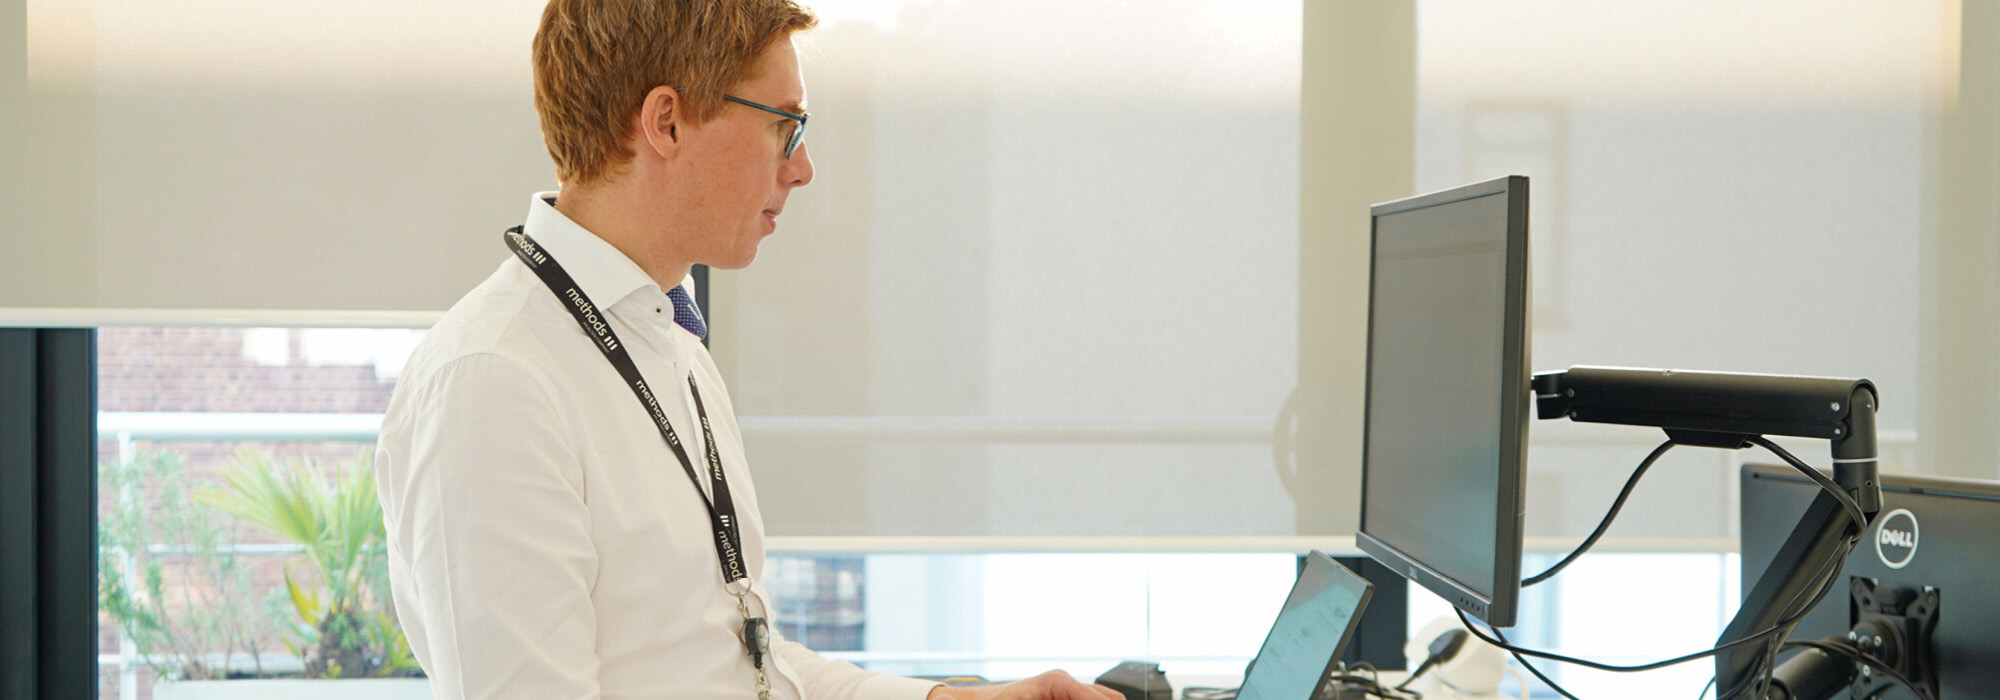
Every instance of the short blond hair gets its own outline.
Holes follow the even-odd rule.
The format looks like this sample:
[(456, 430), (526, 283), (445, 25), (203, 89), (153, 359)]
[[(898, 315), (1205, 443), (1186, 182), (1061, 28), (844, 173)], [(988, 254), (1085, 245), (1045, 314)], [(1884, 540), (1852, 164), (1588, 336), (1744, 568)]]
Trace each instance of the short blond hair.
[(722, 110), (719, 96), (742, 81), (752, 79), (757, 57), (774, 42), (817, 25), (813, 12), (790, 0), (550, 0), (533, 43), (535, 102), (547, 148), (555, 163), (559, 180), (567, 186), (586, 186), (616, 174), (635, 155), (626, 142), (647, 93), (659, 86), (682, 88), (684, 115), (696, 125), (712, 120)]

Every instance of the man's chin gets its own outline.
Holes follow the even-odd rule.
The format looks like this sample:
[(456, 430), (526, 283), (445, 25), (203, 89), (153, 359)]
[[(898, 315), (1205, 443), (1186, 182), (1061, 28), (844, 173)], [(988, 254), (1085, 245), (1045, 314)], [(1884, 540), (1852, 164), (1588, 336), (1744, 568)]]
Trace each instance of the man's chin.
[(745, 269), (753, 263), (757, 255), (757, 249), (753, 247), (746, 255), (737, 256), (726, 259), (715, 260), (706, 263), (711, 269), (732, 270)]

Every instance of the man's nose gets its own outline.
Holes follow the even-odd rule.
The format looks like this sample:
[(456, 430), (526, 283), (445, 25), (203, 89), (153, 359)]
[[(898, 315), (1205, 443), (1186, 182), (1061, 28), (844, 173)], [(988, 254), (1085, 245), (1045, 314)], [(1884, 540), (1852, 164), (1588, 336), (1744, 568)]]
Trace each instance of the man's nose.
[(810, 156), (808, 143), (800, 143), (791, 157), (787, 161), (781, 172), (785, 185), (792, 187), (802, 187), (808, 184), (813, 180), (815, 172)]

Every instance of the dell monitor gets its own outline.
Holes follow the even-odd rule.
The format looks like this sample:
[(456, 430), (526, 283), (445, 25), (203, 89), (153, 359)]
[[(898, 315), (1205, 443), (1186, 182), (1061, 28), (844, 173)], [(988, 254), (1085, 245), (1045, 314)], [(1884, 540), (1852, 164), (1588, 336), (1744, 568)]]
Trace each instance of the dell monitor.
[[(2000, 482), (1884, 473), (1880, 477), (1882, 509), (1844, 563), (1831, 594), (1800, 621), (1788, 637), (1795, 642), (1845, 637), (1858, 627), (1865, 631), (1854, 638), (1880, 656), (1906, 656), (1905, 674), (1937, 700), (1992, 697), (2000, 686), (2000, 565), (2000, 547), (1994, 544), (2000, 529)], [(1748, 465), (1742, 471), (1740, 509), (1743, 591), (1751, 590), (1764, 566), (1774, 557), (1820, 487), (1787, 466)], [(1855, 672), (1849, 659), (1842, 658), (1835, 674), (1823, 674), (1838, 689), (1834, 697), (1914, 700), (1917, 696), (1882, 672)]]
[(1379, 561), (1475, 617), (1501, 627), (1514, 625), (1520, 584), (1527, 423), (1530, 419), (1528, 179), (1512, 176), (1373, 206), (1372, 241), (1359, 547)]

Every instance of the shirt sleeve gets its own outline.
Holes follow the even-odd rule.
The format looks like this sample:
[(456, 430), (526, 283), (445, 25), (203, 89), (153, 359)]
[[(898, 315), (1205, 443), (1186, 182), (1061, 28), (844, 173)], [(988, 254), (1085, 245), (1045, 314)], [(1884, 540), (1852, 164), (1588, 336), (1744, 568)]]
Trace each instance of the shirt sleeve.
[(798, 643), (776, 636), (774, 631), (773, 651), (789, 664), (799, 679), (803, 700), (925, 700), (931, 690), (940, 685), (934, 682), (868, 672), (844, 661), (824, 657)]
[(411, 636), (439, 700), (597, 699), (596, 618), (590, 596), (597, 571), (582, 467), (546, 381), (523, 362), (485, 353), (452, 360), (427, 379), (400, 418), (385, 422), (385, 443), (391, 442), (390, 429), (407, 432), (393, 441), (408, 446), (403, 462), (384, 471), (383, 490), (394, 490), (391, 540), (402, 547), (408, 570), (403, 617), (417, 616), (423, 633)]

